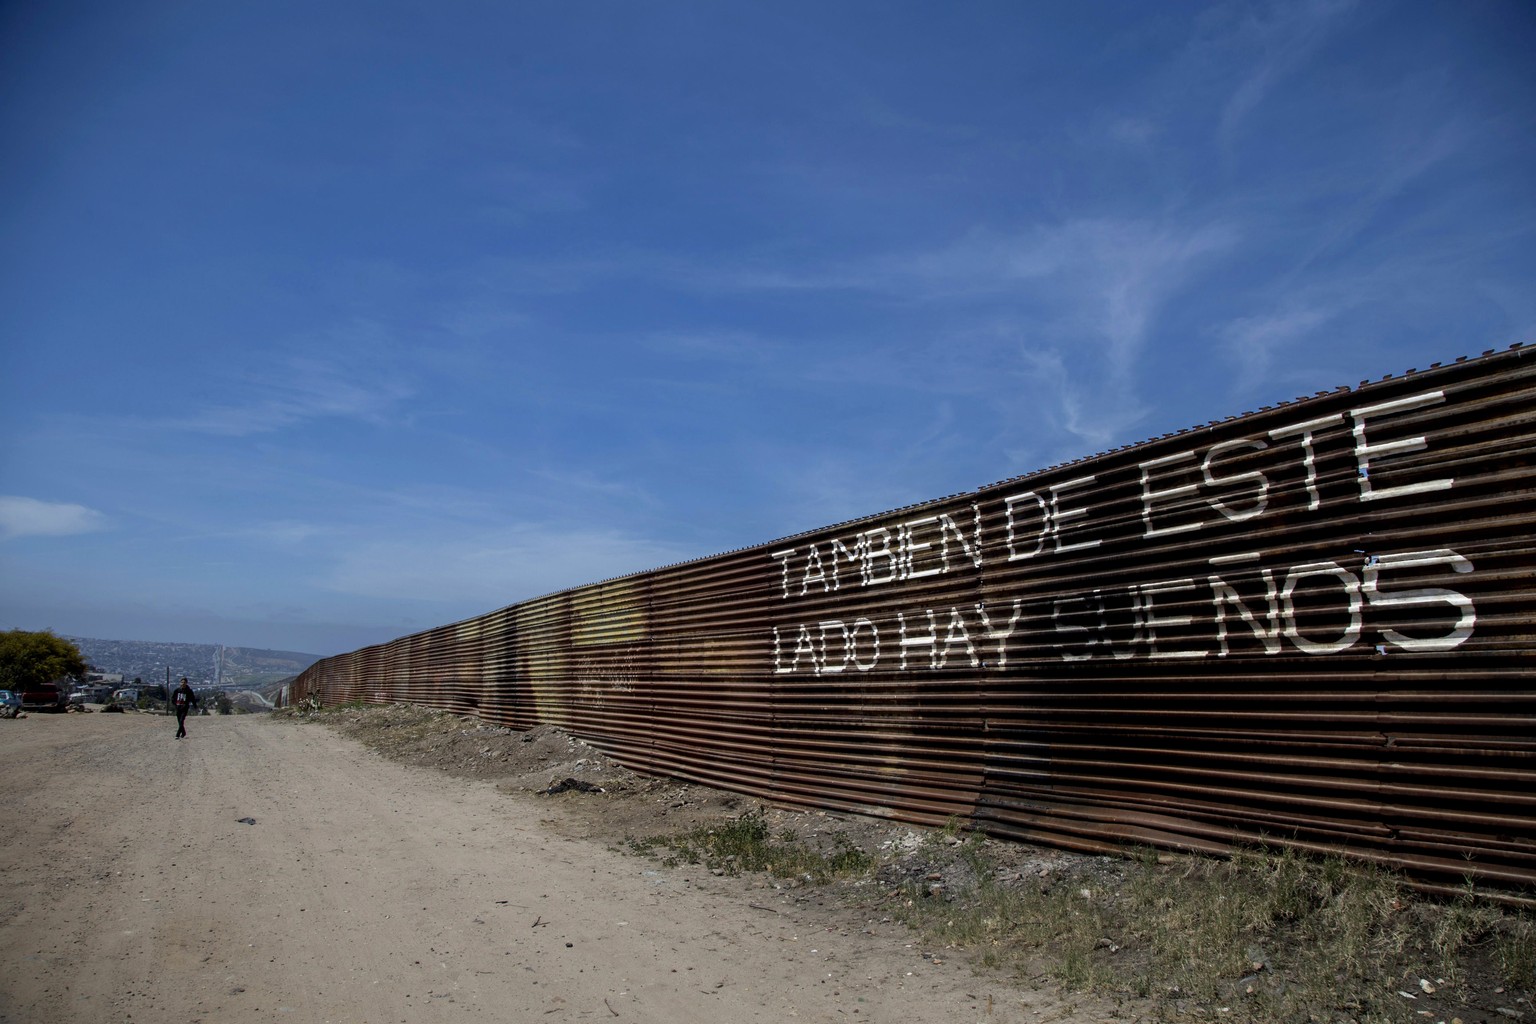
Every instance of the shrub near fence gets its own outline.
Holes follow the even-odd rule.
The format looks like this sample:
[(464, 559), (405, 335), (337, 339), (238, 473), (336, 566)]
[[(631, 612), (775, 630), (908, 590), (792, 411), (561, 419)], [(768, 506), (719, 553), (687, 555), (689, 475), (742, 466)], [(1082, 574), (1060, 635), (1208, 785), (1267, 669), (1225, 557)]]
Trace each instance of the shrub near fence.
[(553, 594), (317, 663), (291, 685), (290, 700), (411, 702), (523, 729), (546, 723), (571, 731), (629, 766), (787, 802), (938, 825), (953, 818), (995, 835), (1099, 852), (1131, 844), (1214, 852), (1259, 840), (1312, 850), (1338, 850), (1453, 884), (1467, 878), (1510, 888), (1536, 883), (1536, 516), (1531, 459), (1536, 443), (1536, 369), (1526, 348), (1319, 394), (945, 498), (762, 545)]

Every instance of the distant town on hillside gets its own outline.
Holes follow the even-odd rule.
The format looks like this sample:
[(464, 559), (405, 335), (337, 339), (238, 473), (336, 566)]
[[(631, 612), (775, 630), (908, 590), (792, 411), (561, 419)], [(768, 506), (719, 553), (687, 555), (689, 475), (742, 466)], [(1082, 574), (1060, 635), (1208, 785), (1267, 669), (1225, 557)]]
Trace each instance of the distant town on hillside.
[(109, 640), (78, 637), (66, 637), (78, 646), (85, 661), (98, 673), (121, 674), (126, 683), (138, 677), (146, 684), (165, 683), (168, 677), (173, 683), (185, 676), (194, 687), (218, 687), (228, 689), (262, 689), (298, 674), (318, 660), (321, 656), (303, 653), (207, 644)]

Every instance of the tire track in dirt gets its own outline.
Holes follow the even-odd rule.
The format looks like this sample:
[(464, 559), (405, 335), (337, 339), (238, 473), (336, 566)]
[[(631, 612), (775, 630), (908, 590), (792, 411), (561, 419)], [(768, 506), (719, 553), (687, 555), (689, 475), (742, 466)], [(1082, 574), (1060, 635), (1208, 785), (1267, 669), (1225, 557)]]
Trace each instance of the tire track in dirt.
[(187, 741), (175, 741), (170, 719), (139, 715), (34, 716), (4, 724), (0, 764), (16, 795), (0, 829), (0, 869), (11, 883), (0, 900), (0, 1022), (295, 1022), (578, 1021), (1061, 1021), (1064, 1008), (1046, 995), (1015, 992), (921, 960), (897, 933), (873, 937), (840, 910), (750, 905), (738, 887), (556, 835), (540, 823), (537, 801), (384, 760), (334, 733), (252, 716), (192, 718)]

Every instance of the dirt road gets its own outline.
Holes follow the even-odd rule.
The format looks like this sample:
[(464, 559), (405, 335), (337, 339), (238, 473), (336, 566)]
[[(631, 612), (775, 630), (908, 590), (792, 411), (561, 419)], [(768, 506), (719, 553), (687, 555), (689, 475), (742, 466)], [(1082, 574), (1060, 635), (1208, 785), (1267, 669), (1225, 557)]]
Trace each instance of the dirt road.
[(0, 831), (0, 1024), (234, 1022), (613, 1021), (617, 1022), (858, 1021), (1059, 1021), (1071, 1019), (1053, 998), (999, 988), (955, 963), (934, 963), (895, 925), (867, 922), (843, 910), (746, 898), (740, 885), (564, 837), (540, 822), (549, 805), (472, 782), (393, 763), (332, 732), (253, 716), (193, 717), (188, 740), (176, 741), (173, 720), (151, 715), (41, 715), (0, 723), (0, 765), (9, 795)]

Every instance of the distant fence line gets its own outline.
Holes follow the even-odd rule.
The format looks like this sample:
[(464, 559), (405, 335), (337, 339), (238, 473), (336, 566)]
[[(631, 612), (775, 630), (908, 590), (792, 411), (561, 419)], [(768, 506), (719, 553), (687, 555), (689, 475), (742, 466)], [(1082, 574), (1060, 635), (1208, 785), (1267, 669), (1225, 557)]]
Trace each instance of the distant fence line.
[(937, 825), (954, 819), (994, 835), (1094, 852), (1136, 845), (1220, 853), (1256, 840), (1352, 855), (1448, 882), (1467, 878), (1516, 890), (1536, 884), (1536, 469), (1536, 361), (1520, 347), (1319, 394), (959, 494), (746, 549), (560, 592), (316, 663), (290, 686), (290, 699), (413, 703), (518, 728), (557, 725), (638, 771), (677, 777), (777, 801)]

